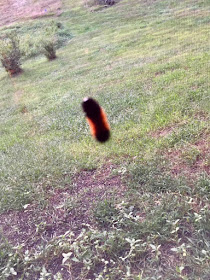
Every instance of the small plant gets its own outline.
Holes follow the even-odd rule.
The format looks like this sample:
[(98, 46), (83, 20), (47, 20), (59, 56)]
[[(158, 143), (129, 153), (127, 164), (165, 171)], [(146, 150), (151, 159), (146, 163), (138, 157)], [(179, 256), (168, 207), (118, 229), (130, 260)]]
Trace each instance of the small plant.
[(21, 53), (20, 49), (19, 44), (20, 41), (18, 36), (17, 33), (13, 32), (7, 34), (1, 38), (0, 39), (0, 58), (2, 65), (9, 74), (13, 76), (18, 74), (22, 72), (21, 65)]

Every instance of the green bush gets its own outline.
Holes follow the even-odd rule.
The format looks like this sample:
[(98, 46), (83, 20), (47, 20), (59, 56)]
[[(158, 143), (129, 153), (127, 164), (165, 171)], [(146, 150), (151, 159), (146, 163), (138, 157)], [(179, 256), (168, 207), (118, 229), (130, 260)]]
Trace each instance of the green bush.
[(21, 65), (21, 58), (20, 43), (19, 45), (20, 40), (16, 32), (12, 32), (7, 34), (0, 38), (0, 58), (2, 65), (5, 69), (10, 75), (14, 75), (18, 74), (22, 72)]

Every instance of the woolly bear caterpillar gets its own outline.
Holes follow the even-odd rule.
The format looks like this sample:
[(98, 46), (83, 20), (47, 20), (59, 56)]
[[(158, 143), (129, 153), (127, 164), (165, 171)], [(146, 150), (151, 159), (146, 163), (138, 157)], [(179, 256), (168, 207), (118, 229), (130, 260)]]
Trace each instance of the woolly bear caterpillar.
[(91, 133), (99, 142), (105, 142), (109, 139), (110, 135), (110, 128), (106, 115), (104, 111), (100, 106), (98, 102), (92, 98), (85, 98), (82, 103), (82, 107), (84, 112), (85, 112), (87, 121), (90, 127)]

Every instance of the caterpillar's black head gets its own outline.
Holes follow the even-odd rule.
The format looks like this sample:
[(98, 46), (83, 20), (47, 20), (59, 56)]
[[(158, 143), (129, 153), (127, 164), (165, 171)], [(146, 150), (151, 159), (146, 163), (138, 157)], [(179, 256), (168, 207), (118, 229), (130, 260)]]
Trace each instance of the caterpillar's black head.
[(97, 101), (92, 98), (85, 98), (82, 103), (82, 106), (83, 110), (86, 114), (86, 116), (92, 119), (93, 119), (97, 118), (100, 114), (101, 108), (100, 110), (100, 106)]

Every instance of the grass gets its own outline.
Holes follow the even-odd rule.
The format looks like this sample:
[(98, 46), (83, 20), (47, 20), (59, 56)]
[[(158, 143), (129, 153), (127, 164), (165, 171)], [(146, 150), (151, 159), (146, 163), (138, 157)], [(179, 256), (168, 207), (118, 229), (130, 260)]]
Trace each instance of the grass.
[[(0, 269), (3, 279), (148, 279), (209, 279), (209, 156), (209, 86), (208, 1), (195, 0), (181, 1), (121, 1), (112, 7), (91, 12), (82, 2), (65, 0), (62, 15), (57, 19), (63, 26), (58, 32), (60, 43), (56, 60), (49, 62), (32, 47), (22, 63), (23, 73), (11, 79), (0, 67), (0, 187), (1, 191), (0, 202), (0, 240)], [(111, 127), (111, 140), (104, 145), (98, 144), (91, 137), (80, 104), (85, 95), (95, 97), (106, 111)], [(52, 18), (42, 18), (1, 28), (1, 32), (16, 29), (25, 41), (36, 40), (42, 33), (42, 28), (51, 24)], [(101, 186), (107, 186), (108, 190), (101, 191)], [(103, 196), (111, 188), (111, 194)], [(108, 173), (107, 164), (112, 166)], [(78, 192), (77, 185), (83, 190)], [(12, 227), (8, 228), (7, 219)]]

